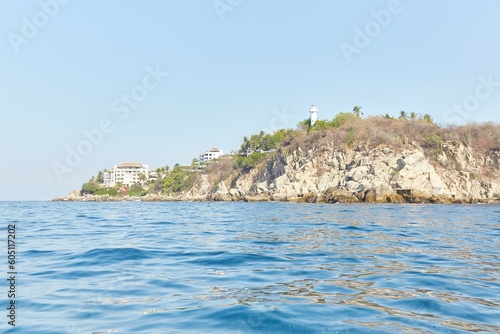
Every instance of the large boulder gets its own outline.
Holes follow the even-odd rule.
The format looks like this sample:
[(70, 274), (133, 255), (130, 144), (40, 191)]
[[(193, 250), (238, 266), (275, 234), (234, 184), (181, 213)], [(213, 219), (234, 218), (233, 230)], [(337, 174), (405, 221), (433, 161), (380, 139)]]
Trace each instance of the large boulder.
[(284, 174), (274, 179), (272, 186), (274, 191), (282, 189), (286, 186), (290, 184), (290, 180), (287, 175), (288, 174)]
[(250, 195), (248, 194), (243, 197), (243, 200), (246, 202), (265, 202), (270, 200), (270, 196), (268, 194), (264, 193), (259, 193), (261, 194)]
[(214, 191), (211, 195), (211, 199), (214, 201), (230, 201), (232, 200), (232, 196), (223, 181), (221, 181), (218, 185), (214, 190)]
[(297, 196), (290, 198), (289, 200), (293, 202), (300, 203), (316, 203), (318, 198), (317, 194), (315, 193), (308, 193), (306, 194), (301, 194)]
[(398, 160), (399, 169), (398, 173), (393, 176), (392, 181), (396, 189), (411, 189), (431, 195), (450, 195), (448, 188), (424, 155), (422, 151), (414, 151), (409, 153)]
[(326, 203), (358, 203), (359, 199), (350, 192), (344, 189), (339, 188), (329, 187), (322, 195), (322, 200)]
[(363, 165), (362, 166), (356, 167), (351, 170), (347, 175), (348, 176), (350, 180), (352, 180), (356, 182), (359, 182), (366, 177), (370, 170), (369, 166)]

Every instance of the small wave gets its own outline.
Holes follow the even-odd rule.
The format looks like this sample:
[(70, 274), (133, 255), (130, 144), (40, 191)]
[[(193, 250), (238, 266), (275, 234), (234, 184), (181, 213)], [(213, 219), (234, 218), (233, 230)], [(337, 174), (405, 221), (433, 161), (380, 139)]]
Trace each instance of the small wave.
[(103, 220), (103, 218), (101, 217), (91, 216), (89, 215), (79, 214), (75, 216), (78, 218), (83, 218), (93, 220)]
[(10, 220), (19, 219), (19, 293), (19, 326), (15, 328), (21, 333), (249, 333), (418, 333), (500, 332), (498, 317), (500, 286), (498, 282), (498, 207), (484, 206), (322, 205), (223, 203), (108, 203), (92, 204), (52, 203), (42, 210), (40, 205), (28, 203), (24, 209), (0, 202), (0, 211)]
[(204, 256), (191, 260), (187, 261), (187, 263), (198, 264), (196, 265), (213, 266), (219, 265), (230, 266), (236, 266), (251, 263), (251, 264), (264, 263), (269, 263), (282, 262), (287, 260), (281, 258), (263, 255), (259, 254), (245, 253), (236, 253), (224, 252), (217, 255)]
[(347, 226), (339, 228), (342, 230), (350, 230), (367, 231), (367, 232), (370, 231), (366, 229), (361, 227), (350, 225), (352, 226)]
[(56, 253), (55, 251), (30, 250), (28, 250), (23, 253), (23, 256), (48, 256), (52, 255)]
[(71, 260), (73, 265), (76, 266), (95, 264), (104, 265), (127, 261), (134, 261), (148, 259), (154, 257), (154, 251), (147, 251), (135, 248), (99, 248), (97, 249), (93, 249), (80, 254), (68, 256), (67, 260)]

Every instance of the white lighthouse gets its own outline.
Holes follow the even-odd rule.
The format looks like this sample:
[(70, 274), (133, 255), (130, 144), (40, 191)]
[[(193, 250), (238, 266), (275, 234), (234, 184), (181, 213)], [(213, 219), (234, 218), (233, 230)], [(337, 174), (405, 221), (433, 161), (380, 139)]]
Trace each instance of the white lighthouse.
[(317, 119), (317, 117), (318, 109), (316, 105), (311, 105), (311, 107), (309, 111), (311, 115), (310, 116), (310, 125), (311, 127), (316, 123)]

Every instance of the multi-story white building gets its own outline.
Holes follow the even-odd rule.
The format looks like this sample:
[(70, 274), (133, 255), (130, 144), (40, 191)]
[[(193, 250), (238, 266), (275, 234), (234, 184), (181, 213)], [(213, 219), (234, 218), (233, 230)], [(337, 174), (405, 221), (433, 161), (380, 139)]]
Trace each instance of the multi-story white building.
[[(107, 185), (112, 186), (118, 183), (129, 186), (134, 184), (144, 182), (142, 181), (148, 179), (148, 165), (143, 165), (137, 162), (125, 162), (115, 165), (114, 168), (104, 174), (104, 183)], [(145, 176), (143, 178), (141, 174)]]
[(198, 160), (199, 160), (200, 163), (206, 163), (218, 158), (223, 155), (223, 151), (218, 149), (219, 148), (213, 148), (209, 150), (200, 155)]

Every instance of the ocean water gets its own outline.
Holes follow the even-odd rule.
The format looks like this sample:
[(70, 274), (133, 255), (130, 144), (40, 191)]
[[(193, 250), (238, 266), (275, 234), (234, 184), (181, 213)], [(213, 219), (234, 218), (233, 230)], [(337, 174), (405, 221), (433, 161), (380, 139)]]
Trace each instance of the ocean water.
[[(16, 224), (17, 257), (16, 262), (16, 327), (7, 325), (8, 282), (2, 278), (0, 332), (31, 333), (396, 333), (500, 333), (500, 205), (327, 205), (280, 203), (90, 203), (0, 202), (3, 240), (7, 240), (7, 224)], [(7, 255), (3, 250), (1, 270), (7, 278)]]

